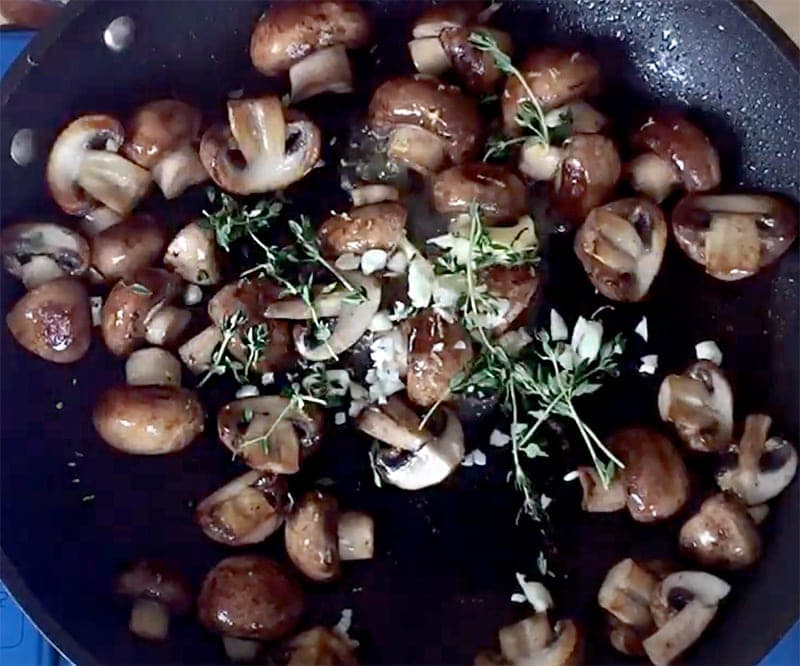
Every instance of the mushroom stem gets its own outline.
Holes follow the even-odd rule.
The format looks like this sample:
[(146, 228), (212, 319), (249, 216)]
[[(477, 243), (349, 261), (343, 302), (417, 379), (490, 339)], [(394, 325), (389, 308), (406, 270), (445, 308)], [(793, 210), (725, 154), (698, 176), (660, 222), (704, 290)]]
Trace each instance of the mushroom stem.
[(438, 36), (413, 39), (408, 44), (409, 51), (414, 65), (419, 73), (433, 76), (438, 76), (449, 70), (451, 66), (451, 61), (444, 49)]
[(658, 156), (652, 152), (646, 152), (633, 159), (628, 165), (627, 169), (632, 188), (648, 196), (658, 203), (664, 200), (676, 186), (681, 183), (680, 174), (671, 162)]
[(172, 199), (181, 195), (188, 187), (202, 182), (208, 179), (208, 174), (204, 167), (194, 146), (188, 143), (175, 151), (170, 153), (154, 165), (151, 171), (153, 179), (164, 195), (165, 199)]
[(564, 152), (561, 148), (540, 142), (536, 140), (527, 140), (523, 146), (520, 158), (519, 169), (523, 174), (536, 181), (549, 181), (554, 178), (564, 158)]
[(318, 50), (292, 66), (289, 71), (292, 102), (298, 102), (325, 92), (338, 93), (348, 93), (353, 91), (352, 73), (345, 46), (341, 44)]
[(339, 556), (342, 561), (372, 559), (374, 552), (374, 523), (372, 517), (364, 513), (352, 511), (340, 513), (337, 529)]
[(135, 601), (133, 605), (129, 623), (129, 628), (132, 633), (141, 638), (151, 640), (163, 640), (168, 636), (169, 622), (169, 616), (168, 609), (160, 602), (150, 599), (143, 598)]
[(393, 130), (390, 136), (387, 152), (390, 159), (406, 165), (410, 168), (423, 173), (434, 173), (441, 170), (446, 158), (444, 142), (432, 133), (418, 127), (410, 126), (401, 126)]
[(251, 662), (256, 658), (261, 647), (261, 643), (257, 641), (227, 636), (223, 636), (223, 644), (226, 654), (230, 660), (236, 663), (247, 663)]
[(171, 306), (163, 306), (151, 315), (146, 325), (146, 339), (149, 344), (157, 346), (169, 345), (175, 342), (188, 325), (191, 319), (191, 313), (187, 310)]
[(388, 201), (399, 201), (399, 192), (397, 188), (392, 186), (380, 184), (367, 184), (352, 188), (350, 192), (351, 198), (354, 208), (362, 207), (368, 205), (380, 203)]
[(708, 606), (696, 599), (691, 601), (676, 615), (659, 630), (643, 641), (643, 647), (652, 663), (656, 666), (666, 666), (682, 653), (698, 639), (716, 614), (717, 606)]
[(131, 211), (148, 190), (151, 183), (151, 177), (148, 171), (113, 152), (89, 150), (81, 162), (77, 177), (77, 183), (95, 199), (119, 214), (124, 215)]

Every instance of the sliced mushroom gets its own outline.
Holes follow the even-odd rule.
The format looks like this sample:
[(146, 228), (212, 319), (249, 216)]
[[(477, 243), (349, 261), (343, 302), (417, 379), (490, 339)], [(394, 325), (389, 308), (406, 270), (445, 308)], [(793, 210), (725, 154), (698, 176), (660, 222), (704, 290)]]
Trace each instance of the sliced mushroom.
[(239, 194), (250, 194), (281, 190), (304, 177), (318, 162), (320, 151), (320, 132), (316, 125), (297, 112), (284, 110), (278, 97), (263, 97), (254, 99), (228, 101), (228, 127), (217, 125), (210, 128), (203, 135), (200, 147), (201, 161), (215, 183), (225, 190)]
[(606, 297), (618, 301), (634, 302), (642, 300), (646, 295), (660, 268), (667, 240), (668, 230), (663, 214), (659, 207), (645, 199), (632, 198), (615, 201), (591, 211), (576, 235), (574, 244), (575, 252), (594, 286)]
[(214, 541), (231, 546), (243, 546), (263, 541), (280, 528), (283, 523), (286, 509), (288, 505), (288, 487), (284, 478), (277, 475), (252, 470), (238, 477), (218, 489), (198, 504), (195, 513), (195, 520), (207, 536)]
[(83, 357), (90, 347), (92, 322), (88, 295), (85, 288), (78, 280), (70, 278), (59, 278), (43, 284), (27, 292), (6, 315), (6, 322), (13, 337), (27, 350), (48, 361), (59, 363), (72, 363)]
[(141, 638), (149, 640), (165, 640), (168, 635), (170, 615), (185, 615), (192, 606), (191, 592), (187, 582), (180, 574), (159, 562), (149, 561), (140, 561), (120, 576), (116, 584), (116, 593), (130, 598), (134, 601), (130, 617), (129, 628), (132, 633)]
[(202, 406), (196, 392), (173, 386), (133, 386), (121, 385), (109, 388), (102, 393), (94, 408), (92, 418), (95, 429), (102, 439), (112, 447), (126, 453), (141, 455), (159, 455), (182, 450), (194, 441), (204, 428), (204, 415)]
[(647, 632), (653, 628), (653, 621), (650, 610), (651, 599), (655, 589), (659, 583), (659, 579), (632, 559), (627, 558), (614, 565), (607, 574), (598, 593), (598, 605), (620, 622), (633, 628), (640, 632)]
[(726, 597), (731, 587), (724, 581), (710, 574), (697, 571), (682, 571), (667, 576), (656, 589), (651, 602), (651, 612), (659, 630), (643, 641), (643, 646), (651, 662), (657, 666), (666, 666), (691, 646), (705, 630), (715, 615), (720, 601)]
[(107, 115), (87, 115), (74, 120), (59, 135), (52, 147), (48, 161), (46, 177), (52, 195), (58, 205), (69, 215), (83, 216), (94, 208), (97, 202), (110, 208), (120, 215), (125, 215), (132, 210), (148, 191), (151, 181), (150, 173), (116, 153), (125, 139), (121, 122)]
[(692, 364), (682, 375), (668, 375), (662, 382), (658, 396), (658, 408), (662, 420), (673, 423), (680, 438), (693, 450), (703, 452), (719, 451), (728, 446), (732, 439), (733, 417), (733, 400), (731, 390), (726, 378), (719, 367), (709, 361), (702, 360)]
[(681, 200), (672, 213), (673, 231), (680, 247), (692, 260), (703, 266), (708, 274), (720, 280), (733, 281), (748, 277), (777, 260), (792, 245), (798, 234), (798, 216), (796, 210), (778, 197), (767, 195), (731, 194), (727, 195), (690, 195)]
[(65, 227), (49, 223), (32, 222), (15, 224), (3, 230), (0, 240), (0, 249), (5, 267), (11, 275), (21, 280), (28, 290), (34, 288), (50, 280), (63, 277), (81, 277), (89, 268), (89, 245), (81, 235)]
[(427, 428), (421, 427), (421, 421), (419, 417), (406, 403), (399, 395), (392, 395), (384, 406), (370, 405), (361, 412), (357, 418), (357, 428), (368, 435), (395, 448), (413, 452), (418, 450), (434, 437)]
[(323, 421), (321, 412), (313, 406), (302, 409), (292, 405), (289, 399), (282, 396), (264, 396), (239, 400), (226, 404), (218, 413), (218, 435), (223, 444), (253, 469), (281, 474), (292, 474), (298, 471), (302, 460), (317, 449), (320, 441)]
[(372, 249), (392, 251), (405, 240), (407, 212), (405, 206), (398, 203), (385, 202), (352, 209), (349, 213), (343, 213), (332, 216), (322, 223), (316, 233), (325, 256), (334, 257), (347, 253), (361, 255)]
[(465, 453), (463, 429), (457, 416), (450, 408), (445, 408), (446, 423), (443, 431), (415, 452), (392, 448), (382, 448), (375, 457), (375, 466), (382, 479), (388, 483), (404, 490), (417, 490), (435, 485), (442, 482), (458, 467)]
[(163, 225), (154, 217), (148, 214), (133, 215), (97, 234), (91, 239), (92, 266), (106, 282), (112, 283), (118, 280), (132, 281), (138, 271), (154, 264), (162, 254), (166, 243), (166, 233)]
[(221, 282), (221, 272), (217, 247), (213, 230), (206, 228), (198, 221), (194, 221), (183, 227), (175, 236), (169, 244), (164, 255), (164, 264), (171, 268), (185, 280), (198, 285), (212, 285)]
[[(574, 100), (585, 98), (598, 92), (600, 84), (600, 66), (594, 58), (585, 53), (550, 47), (546, 47), (530, 52), (522, 62), (519, 68), (528, 85), (542, 107), (545, 111), (562, 106)], [(502, 97), (502, 110), (505, 132), (510, 135), (519, 135), (522, 129), (516, 121), (520, 106), (529, 96), (517, 78), (512, 76), (508, 78)]]
[(503, 659), (510, 664), (528, 664), (538, 666), (576, 666), (581, 663), (583, 644), (581, 633), (573, 620), (560, 620), (552, 629), (545, 613), (539, 613), (534, 616), (500, 630), (498, 635)]
[(425, 78), (402, 77), (385, 82), (375, 92), (369, 106), (369, 121), (372, 128), (389, 133), (388, 154), (390, 158), (422, 173), (436, 173), (446, 167), (448, 162), (457, 165), (468, 161), (474, 157), (482, 144), (481, 120), (475, 102), (468, 98), (456, 87)]
[(134, 351), (128, 358), (125, 365), (126, 383), (132, 386), (180, 386), (181, 380), (181, 368), (180, 361), (171, 353), (158, 347), (150, 347)]
[(684, 554), (705, 567), (733, 570), (747, 567), (753, 564), (759, 559), (761, 552), (761, 538), (755, 523), (748, 513), (745, 506), (736, 499), (720, 493), (704, 501), (698, 512), (681, 527), (679, 539), (681, 549)]
[(297, 352), (306, 359), (313, 362), (325, 361), (335, 357), (355, 345), (368, 329), (372, 319), (379, 309), (381, 297), (381, 288), (379, 280), (370, 276), (366, 276), (359, 272), (344, 272), (343, 275), (354, 288), (363, 292), (363, 299), (358, 302), (349, 301), (342, 304), (340, 314), (330, 335), (323, 343), (310, 347), (308, 343), (309, 327), (300, 324), (294, 328), (293, 335)]
[(524, 185), (515, 174), (503, 166), (480, 163), (470, 163), (448, 169), (437, 175), (433, 181), (432, 191), (434, 207), (438, 212), (452, 216), (468, 212), (472, 203), (477, 202), (480, 207), (482, 223), (489, 226), (514, 220), (527, 213), (527, 193)]
[(182, 361), (192, 373), (196, 375), (205, 372), (209, 369), (215, 349), (222, 341), (222, 334), (219, 328), (215, 325), (211, 325), (196, 335), (186, 342), (178, 349), (178, 353)]
[(352, 74), (346, 51), (366, 45), (371, 37), (371, 30), (367, 14), (358, 3), (335, 1), (299, 3), (275, 3), (260, 17), (251, 36), (250, 55), (254, 66), (265, 75), (272, 76), (289, 71), (292, 100), (296, 102), (325, 92), (342, 93), (352, 92)]
[(531, 266), (493, 266), (482, 273), (482, 278), (489, 293), (501, 302), (505, 304), (498, 320), (492, 322), (491, 331), (494, 336), (500, 336), (514, 326), (515, 322), (519, 321), (528, 310), (532, 303), (539, 287), (540, 278), (535, 268)]
[(338, 578), (341, 572), (341, 566), (339, 554), (337, 529), (338, 519), (338, 503), (334, 498), (319, 491), (310, 491), (298, 500), (286, 520), (285, 543), (287, 554), (298, 570), (310, 579), (319, 582), (327, 582)]
[(791, 482), (796, 474), (798, 463), (798, 456), (796, 448), (786, 440), (777, 437), (767, 438), (771, 424), (771, 418), (765, 415), (755, 414), (747, 417), (743, 434), (738, 446), (732, 451), (735, 455), (735, 464), (723, 464), (717, 475), (717, 481), (721, 489), (733, 493), (747, 505), (753, 507), (764, 503), (780, 494)]
[(681, 184), (687, 192), (707, 191), (717, 187), (721, 179), (719, 158), (716, 150), (702, 131), (680, 115), (666, 112), (653, 115), (632, 135), (633, 148), (645, 152), (628, 167), (633, 187), (659, 202), (667, 196), (675, 184)]
[(354, 643), (341, 635), (335, 630), (324, 627), (313, 627), (297, 635), (280, 648), (274, 658), (274, 663), (290, 666), (358, 666), (358, 661), (354, 652)]

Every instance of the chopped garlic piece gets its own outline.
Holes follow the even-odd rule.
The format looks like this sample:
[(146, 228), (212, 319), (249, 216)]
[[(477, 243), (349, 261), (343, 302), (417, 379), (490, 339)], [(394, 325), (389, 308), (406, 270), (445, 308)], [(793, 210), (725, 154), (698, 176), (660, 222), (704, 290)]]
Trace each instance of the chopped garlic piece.
[(386, 267), (389, 272), (393, 274), (404, 274), (408, 266), (408, 259), (406, 255), (403, 251), (396, 251), (387, 261)]
[(337, 425), (344, 425), (346, 422), (346, 414), (343, 412), (337, 412), (334, 416), (334, 423)]
[(563, 481), (568, 482), (570, 482), (578, 479), (580, 475), (578, 470), (573, 470), (569, 472), (563, 477)]
[(416, 308), (424, 308), (429, 305), (432, 297), (434, 278), (434, 273), (432, 265), (423, 257), (417, 256), (410, 263), (408, 273), (408, 295), (412, 305)]
[(479, 449), (476, 449), (472, 452), (473, 456), (473, 461), (476, 466), (485, 466), (487, 461), (486, 455)]
[(257, 397), (259, 394), (259, 389), (254, 385), (245, 385), (239, 388), (234, 396), (238, 399), (253, 397)]
[(349, 271), (358, 270), (361, 264), (361, 258), (355, 254), (349, 253), (344, 253), (337, 258), (334, 265), (337, 269)]
[(526, 599), (534, 609), (536, 613), (544, 612), (553, 607), (553, 600), (547, 588), (541, 583), (534, 581), (526, 581), (525, 576), (520, 573), (516, 573), (516, 577), (519, 584)]
[(275, 382), (275, 377), (274, 372), (267, 372), (262, 374), (261, 379), (261, 384), (266, 386), (271, 384)]
[(389, 317), (388, 313), (383, 310), (376, 313), (372, 318), (368, 327), (371, 332), (385, 332), (390, 330), (393, 328), (393, 324)]
[(591, 362), (595, 360), (599, 352), (603, 335), (603, 326), (601, 322), (593, 320), (588, 320), (581, 316), (574, 326), (570, 345), (578, 356), (580, 360)]
[(366, 275), (370, 275), (380, 270), (383, 270), (386, 266), (388, 258), (386, 251), (378, 249), (372, 249), (367, 251), (362, 255), (360, 264), (362, 272)]
[(188, 284), (183, 295), (183, 301), (185, 305), (190, 306), (199, 304), (203, 298), (203, 293), (201, 288), (195, 284)]
[(658, 366), (658, 355), (652, 354), (643, 356), (640, 360), (641, 364), (638, 370), (639, 373), (643, 374), (654, 375)]
[(503, 447), (509, 444), (511, 440), (509, 435), (498, 430), (494, 429), (490, 435), (489, 442), (490, 445), (496, 447)]
[(646, 316), (643, 316), (641, 320), (637, 325), (634, 332), (642, 338), (646, 343), (648, 340), (648, 321)]
[(719, 366), (721, 365), (723, 357), (721, 350), (715, 342), (711, 340), (706, 340), (696, 344), (695, 347), (696, 356), (698, 360), (707, 360)]
[(550, 332), (551, 340), (554, 341), (567, 340), (569, 336), (569, 332), (563, 317), (555, 309), (551, 309), (550, 314)]

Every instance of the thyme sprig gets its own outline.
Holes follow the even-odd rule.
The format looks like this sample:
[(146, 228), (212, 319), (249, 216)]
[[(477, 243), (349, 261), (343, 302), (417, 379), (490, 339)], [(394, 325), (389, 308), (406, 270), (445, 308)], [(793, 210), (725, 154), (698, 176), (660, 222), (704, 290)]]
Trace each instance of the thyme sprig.
[(218, 209), (210, 212), (203, 209), (201, 224), (204, 228), (214, 230), (217, 244), (228, 253), (232, 244), (246, 235), (255, 233), (268, 227), (271, 220), (279, 216), (283, 208), (283, 202), (277, 199), (269, 200), (262, 200), (251, 206), (241, 204), (234, 198), (223, 192), (219, 192), (213, 188), (207, 188), (206, 193), (210, 203), (218, 203)]
[[(197, 387), (203, 387), (213, 376), (221, 376), (230, 370), (238, 383), (245, 384), (253, 367), (259, 360), (268, 342), (268, 330), (266, 324), (247, 327), (242, 340), (240, 328), (247, 323), (248, 317), (241, 309), (235, 312), (223, 318), (220, 328), (222, 336), (220, 342), (216, 345), (211, 357), (209, 368), (199, 382)], [(247, 351), (247, 360), (243, 363), (231, 355), (231, 344), (239, 336)]]

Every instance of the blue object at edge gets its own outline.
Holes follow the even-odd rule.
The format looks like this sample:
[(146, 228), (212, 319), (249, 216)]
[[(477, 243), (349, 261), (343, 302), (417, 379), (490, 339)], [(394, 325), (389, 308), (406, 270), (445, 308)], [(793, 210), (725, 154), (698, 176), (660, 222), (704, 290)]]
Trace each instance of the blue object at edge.
[[(24, 615), (4, 587), (0, 583), (0, 666), (71, 666), (69, 662), (61, 657), (40, 634)], [(759, 666), (797, 666), (800, 662), (800, 622), (790, 630), (764, 659)], [(34, 33), (26, 31), (0, 32), (0, 74), (3, 74), (32, 37)]]

